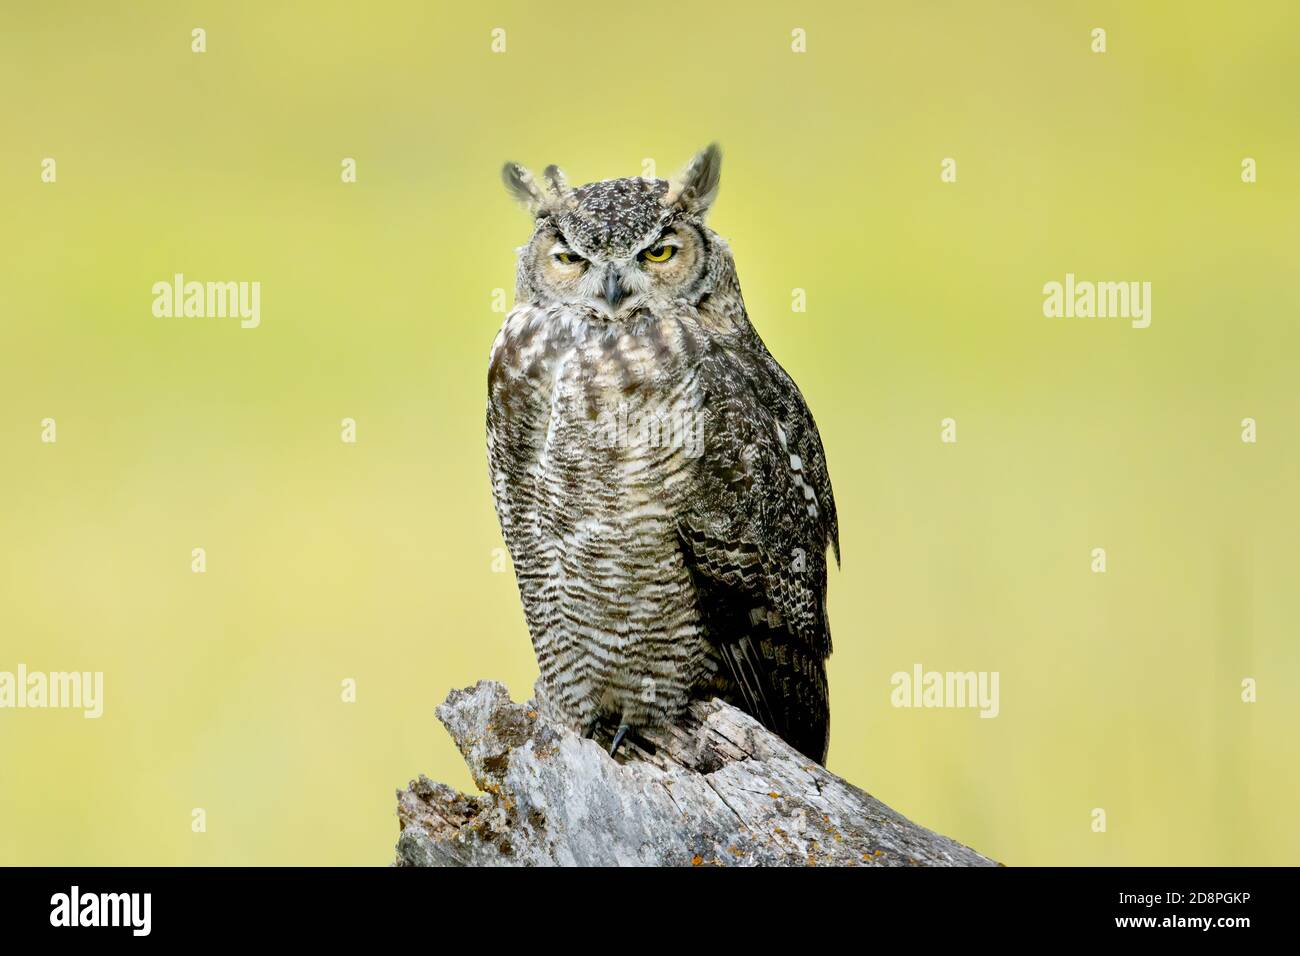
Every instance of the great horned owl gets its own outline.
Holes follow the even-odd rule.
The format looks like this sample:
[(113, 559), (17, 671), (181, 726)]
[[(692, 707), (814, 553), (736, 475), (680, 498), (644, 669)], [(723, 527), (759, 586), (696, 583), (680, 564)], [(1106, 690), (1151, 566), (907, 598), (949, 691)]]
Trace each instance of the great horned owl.
[(505, 185), (535, 216), (532, 237), (518, 252), (516, 301), (492, 347), (488, 377), (487, 430), (489, 466), (496, 509), (511, 556), (544, 687), (542, 698), (554, 717), (590, 736), (602, 725), (616, 726), (613, 751), (625, 734), (671, 726), (692, 698), (716, 696), (741, 707), (808, 757), (824, 763), (830, 714), (825, 662), (832, 648), (825, 603), (828, 543), (839, 559), (837, 516), (820, 436), (799, 389), (767, 349), (747, 317), (730, 249), (704, 222), (719, 185), (721, 152), (710, 145), (673, 182), (632, 176), (571, 187), (554, 165), (544, 171), (545, 188), (519, 164), (504, 166)]

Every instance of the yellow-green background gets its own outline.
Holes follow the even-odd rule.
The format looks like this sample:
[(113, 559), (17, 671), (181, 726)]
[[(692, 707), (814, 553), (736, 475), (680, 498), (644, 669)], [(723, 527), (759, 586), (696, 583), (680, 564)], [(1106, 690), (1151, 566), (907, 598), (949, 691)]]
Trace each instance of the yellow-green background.
[[(513, 289), (513, 252), (530, 228), (498, 183), (502, 160), (563, 164), (574, 181), (638, 174), (646, 156), (666, 175), (712, 138), (727, 152), (713, 226), (731, 241), (754, 324), (803, 389), (821, 427), (839, 503), (844, 569), (831, 575), (832, 768), (913, 818), (1011, 864), (1286, 863), (1300, 851), (1297, 616), (1300, 160), (1300, 10), (1295, 3), (842, 3), (813, 4), (50, 3), (7, 6), (0, 46), (0, 669), (104, 670), (106, 713), (0, 710), (0, 863), (386, 864), (397, 833), (393, 791), (417, 773), (472, 786), (432, 710), (450, 688), (493, 676), (524, 698), (536, 673), (512, 575), (491, 570), (500, 540), (486, 479), (483, 409), (494, 288)], [(1002, 715), (892, 709), (889, 676), (917, 662), (929, 669), (1000, 671)], [(1041, 286), (1065, 275), (1153, 283), (1153, 325), (1043, 318)], [(152, 317), (150, 285), (172, 277), (262, 282), (262, 323)], [(357, 158), (359, 183), (340, 183), (341, 158)], [(1240, 182), (1242, 157), (1258, 159), (1259, 183)], [(1108, 573), (1090, 573), (1091, 548), (1108, 549)], [(208, 573), (190, 573), (191, 548), (207, 548)], [(1239, 701), (1242, 678), (1258, 679), (1259, 703)], [(192, 27), (207, 28), (208, 53), (190, 53)], [(1239, 440), (1245, 416), (1259, 420), (1258, 445)], [(40, 443), (42, 418), (58, 420), (58, 444)], [(1095, 26), (1108, 29), (1109, 53), (1089, 52)], [(508, 53), (490, 53), (491, 28), (507, 29)], [(940, 183), (940, 161), (957, 158), (959, 182)], [(358, 420), (357, 444), (340, 442), (339, 420)], [(952, 416), (960, 441), (940, 444), (940, 419)], [(58, 160), (57, 184), (39, 182), (45, 156)], [(807, 29), (808, 53), (790, 52), (792, 28)], [(790, 312), (793, 287), (807, 289), (807, 314)], [(340, 681), (358, 681), (357, 703), (340, 702)], [(207, 810), (207, 833), (190, 832), (193, 807)], [(1091, 832), (1092, 808), (1107, 810), (1108, 832)]]

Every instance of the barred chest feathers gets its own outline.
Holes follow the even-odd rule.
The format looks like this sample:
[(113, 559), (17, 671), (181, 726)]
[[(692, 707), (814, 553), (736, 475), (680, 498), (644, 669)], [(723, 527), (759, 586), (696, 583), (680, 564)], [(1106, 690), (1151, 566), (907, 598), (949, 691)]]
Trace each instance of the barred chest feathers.
[(646, 314), (616, 325), (563, 308), (522, 306), (510, 314), (493, 347), (489, 375), (489, 451), (494, 492), (505, 528), (552, 717), (583, 731), (599, 717), (634, 726), (663, 726), (678, 717), (693, 689), (706, 682), (719, 663), (702, 634), (695, 592), (679, 546), (677, 520), (689, 495), (691, 470), (702, 449), (701, 391), (687, 357), (693, 336), (682, 317), (656, 318)]

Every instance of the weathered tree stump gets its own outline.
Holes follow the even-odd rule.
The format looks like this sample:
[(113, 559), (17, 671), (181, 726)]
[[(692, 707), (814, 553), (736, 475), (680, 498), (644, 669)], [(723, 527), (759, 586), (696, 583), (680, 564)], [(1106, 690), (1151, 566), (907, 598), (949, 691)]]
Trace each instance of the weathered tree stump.
[(687, 720), (671, 731), (624, 744), (616, 760), (607, 753), (608, 741), (587, 740), (547, 719), (535, 701), (513, 704), (503, 684), (482, 680), (473, 688), (452, 691), (436, 712), (461, 751), (482, 794), (469, 796), (422, 776), (398, 794), (399, 835), (396, 866), (559, 865), (943, 865), (996, 865), (992, 860), (955, 841), (914, 824), (873, 797), (804, 757), (744, 712), (716, 700), (692, 704)]

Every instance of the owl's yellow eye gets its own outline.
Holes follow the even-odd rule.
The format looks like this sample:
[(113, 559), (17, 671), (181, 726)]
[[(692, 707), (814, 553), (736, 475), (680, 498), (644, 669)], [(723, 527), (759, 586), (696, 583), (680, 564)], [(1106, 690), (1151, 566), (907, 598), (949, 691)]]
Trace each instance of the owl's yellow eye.
[(642, 254), (643, 258), (648, 261), (658, 263), (667, 261), (675, 254), (675, 247), (670, 245), (661, 245), (650, 249), (645, 250)]
[(569, 252), (560, 252), (555, 255), (555, 259), (561, 263), (567, 265), (580, 264), (587, 261), (581, 257)]

